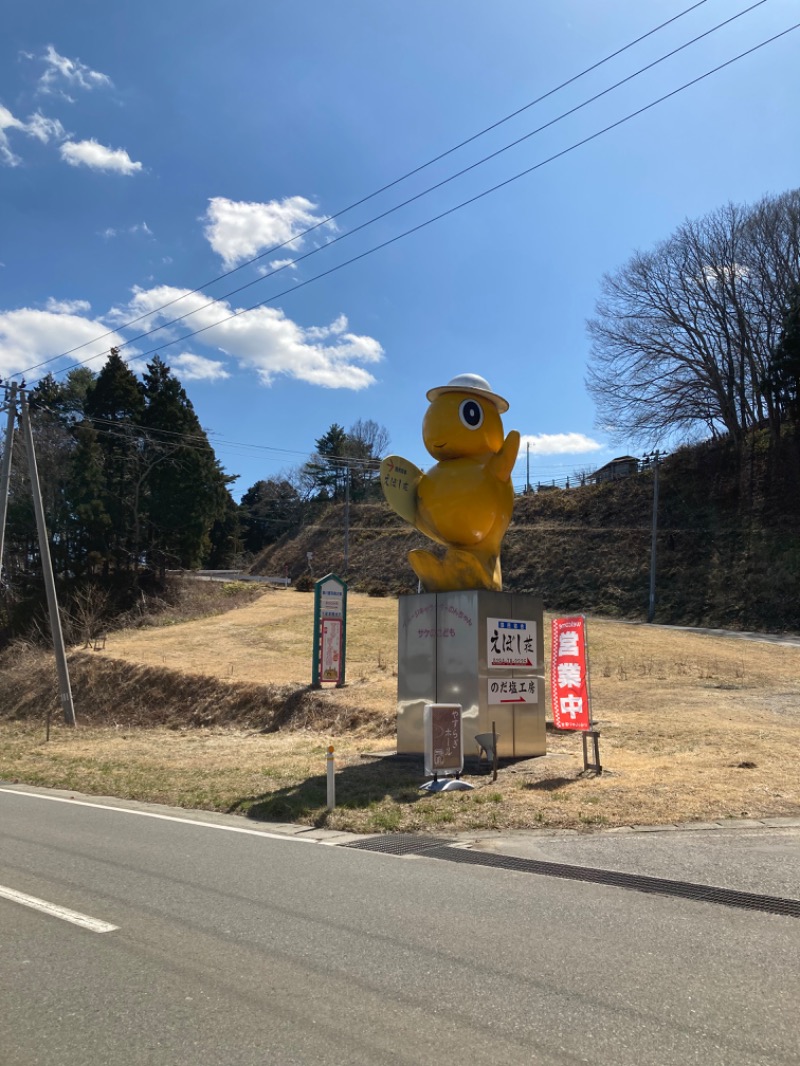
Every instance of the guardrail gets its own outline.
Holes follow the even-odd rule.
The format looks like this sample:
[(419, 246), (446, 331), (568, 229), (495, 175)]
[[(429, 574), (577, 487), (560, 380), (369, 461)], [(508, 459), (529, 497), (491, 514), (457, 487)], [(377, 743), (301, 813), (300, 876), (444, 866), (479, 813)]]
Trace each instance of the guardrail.
[(217, 581), (237, 581), (268, 584), (288, 588), (291, 584), (291, 578), (284, 576), (269, 576), (248, 574), (238, 570), (200, 570), (196, 571), (174, 570), (167, 573), (176, 574), (196, 580)]

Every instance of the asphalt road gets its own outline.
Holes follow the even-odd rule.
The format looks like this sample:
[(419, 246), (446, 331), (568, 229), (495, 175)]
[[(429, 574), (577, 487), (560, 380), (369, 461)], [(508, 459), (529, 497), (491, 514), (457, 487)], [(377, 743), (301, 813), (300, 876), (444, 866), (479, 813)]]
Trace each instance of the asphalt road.
[[(793, 1064), (800, 1062), (800, 920), (502, 870), (459, 865), (430, 858), (372, 854), (263, 831), (240, 819), (189, 815), (141, 805), (79, 804), (54, 793), (52, 799), (8, 785), (0, 788), (0, 1060), (4, 1066), (78, 1066), (118, 1064), (289, 1066), (293, 1064), (416, 1064), (434, 1059), (478, 1064), (587, 1063), (626, 1066)], [(26, 894), (117, 926), (99, 933), (1, 895), (5, 891)]]

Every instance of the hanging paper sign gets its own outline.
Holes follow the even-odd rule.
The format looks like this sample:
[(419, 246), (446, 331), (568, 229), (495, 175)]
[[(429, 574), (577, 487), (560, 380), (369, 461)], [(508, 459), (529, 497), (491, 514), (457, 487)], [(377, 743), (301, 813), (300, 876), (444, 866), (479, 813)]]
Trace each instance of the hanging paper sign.
[(552, 626), (551, 677), (551, 702), (554, 726), (559, 729), (570, 730), (590, 730), (591, 723), (586, 646), (585, 618), (580, 616), (553, 619)]

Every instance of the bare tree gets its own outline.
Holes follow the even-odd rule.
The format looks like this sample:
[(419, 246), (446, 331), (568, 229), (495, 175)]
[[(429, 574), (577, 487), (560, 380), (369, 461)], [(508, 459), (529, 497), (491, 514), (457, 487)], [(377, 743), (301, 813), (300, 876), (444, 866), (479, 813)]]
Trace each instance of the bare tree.
[(696, 221), (687, 221), (651, 252), (638, 252), (618, 272), (604, 277), (595, 316), (588, 325), (593, 344), (587, 385), (597, 404), (600, 419), (615, 436), (632, 438), (650, 444), (669, 439), (688, 439), (702, 432), (714, 435), (725, 432), (738, 441), (752, 426), (769, 421), (774, 427), (781, 419), (780, 405), (764, 386), (773, 352), (780, 338), (791, 291), (800, 279), (800, 189), (747, 207), (730, 204)]

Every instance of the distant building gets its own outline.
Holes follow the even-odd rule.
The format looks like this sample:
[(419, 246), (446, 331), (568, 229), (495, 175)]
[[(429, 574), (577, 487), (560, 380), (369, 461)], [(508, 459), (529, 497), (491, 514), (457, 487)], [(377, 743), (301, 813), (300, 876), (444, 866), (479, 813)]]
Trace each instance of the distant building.
[(622, 456), (612, 460), (596, 471), (588, 475), (587, 480), (596, 484), (603, 482), (617, 480), (638, 473), (639, 469), (639, 459), (632, 456)]

